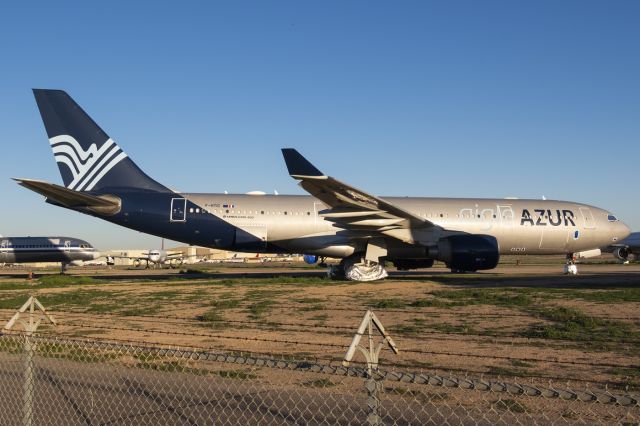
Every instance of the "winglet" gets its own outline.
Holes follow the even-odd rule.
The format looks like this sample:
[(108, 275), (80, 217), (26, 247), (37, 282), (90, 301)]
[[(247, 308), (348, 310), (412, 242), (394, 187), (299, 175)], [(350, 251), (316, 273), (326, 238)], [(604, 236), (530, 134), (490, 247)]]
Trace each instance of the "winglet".
[(299, 176), (316, 177), (321, 177), (325, 175), (314, 166), (296, 150), (292, 148), (283, 148), (282, 151), (289, 174), (293, 177)]

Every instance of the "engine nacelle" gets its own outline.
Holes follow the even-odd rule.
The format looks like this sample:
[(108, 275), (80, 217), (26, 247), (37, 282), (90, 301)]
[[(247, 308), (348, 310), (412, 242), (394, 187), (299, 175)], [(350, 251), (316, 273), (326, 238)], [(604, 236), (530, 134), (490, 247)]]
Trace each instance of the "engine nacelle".
[(304, 262), (311, 265), (314, 264), (316, 264), (318, 261), (318, 256), (314, 255), (304, 255), (303, 258)]
[(633, 253), (630, 252), (628, 247), (618, 247), (620, 248), (616, 248), (613, 252), (614, 257), (625, 262), (630, 261), (635, 261), (637, 256)]
[(438, 260), (443, 261), (451, 270), (468, 271), (473, 271), (491, 269), (495, 268), (499, 261), (499, 250), (496, 238), (488, 235), (459, 234), (450, 236), (442, 239), (438, 242)]
[(407, 270), (424, 268), (428, 268), (433, 267), (434, 259), (425, 258), (427, 259), (393, 259), (391, 260), (396, 268), (399, 270)]

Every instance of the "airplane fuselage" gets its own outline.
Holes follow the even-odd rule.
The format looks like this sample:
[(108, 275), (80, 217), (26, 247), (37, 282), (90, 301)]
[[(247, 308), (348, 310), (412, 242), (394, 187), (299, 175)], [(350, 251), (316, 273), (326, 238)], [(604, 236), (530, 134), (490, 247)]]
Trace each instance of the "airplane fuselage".
[[(364, 249), (368, 232), (363, 232), (361, 246), (353, 230), (344, 230), (321, 215), (328, 208), (312, 196), (270, 195), (190, 194), (127, 191), (120, 193), (114, 190), (102, 192), (118, 196), (122, 201), (120, 213), (110, 216), (95, 215), (115, 223), (140, 231), (186, 243), (228, 250), (249, 252), (304, 253), (343, 258)], [(604, 246), (617, 241), (626, 235), (626, 227), (604, 210), (584, 204), (549, 200), (421, 198), (397, 197), (383, 197), (383, 199), (452, 232), (489, 235), (498, 239), (500, 255), (519, 254), (554, 254), (572, 253)], [(413, 232), (414, 244), (391, 243), (391, 258), (396, 252), (402, 257), (421, 257), (420, 252), (412, 256), (411, 247), (433, 240), (433, 234), (422, 234), (418, 230)]]
[(99, 255), (92, 246), (85, 241), (74, 238), (66, 237), (4, 237), (0, 239), (0, 263), (23, 263), (46, 262), (56, 262), (69, 263), (77, 261), (93, 260)]

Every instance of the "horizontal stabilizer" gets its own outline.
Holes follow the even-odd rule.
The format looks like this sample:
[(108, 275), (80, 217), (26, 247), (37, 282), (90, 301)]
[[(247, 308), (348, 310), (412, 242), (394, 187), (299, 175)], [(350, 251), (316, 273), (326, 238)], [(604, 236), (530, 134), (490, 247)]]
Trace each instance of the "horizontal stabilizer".
[(118, 213), (121, 207), (121, 200), (117, 197), (110, 195), (103, 195), (97, 196), (73, 190), (54, 184), (38, 180), (13, 178), (22, 186), (27, 188), (46, 197), (48, 201), (68, 208), (79, 209), (85, 209), (98, 214), (112, 215)]

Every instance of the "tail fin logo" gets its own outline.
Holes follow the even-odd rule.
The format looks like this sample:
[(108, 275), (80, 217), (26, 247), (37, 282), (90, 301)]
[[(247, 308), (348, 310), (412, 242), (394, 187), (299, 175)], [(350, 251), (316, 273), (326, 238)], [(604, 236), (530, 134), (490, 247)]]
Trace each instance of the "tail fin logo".
[(89, 191), (114, 167), (127, 156), (110, 138), (98, 149), (94, 143), (85, 151), (75, 138), (69, 135), (60, 135), (50, 139), (50, 144), (54, 154), (54, 157), (57, 163), (66, 165), (72, 173), (73, 179), (67, 186), (70, 189), (80, 191)]

